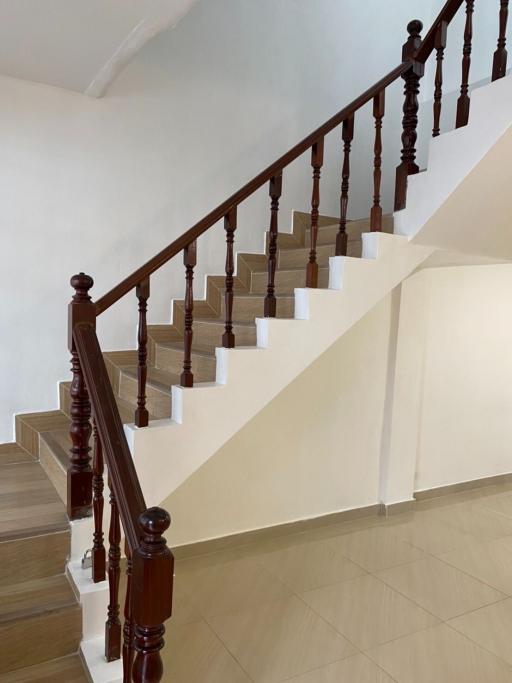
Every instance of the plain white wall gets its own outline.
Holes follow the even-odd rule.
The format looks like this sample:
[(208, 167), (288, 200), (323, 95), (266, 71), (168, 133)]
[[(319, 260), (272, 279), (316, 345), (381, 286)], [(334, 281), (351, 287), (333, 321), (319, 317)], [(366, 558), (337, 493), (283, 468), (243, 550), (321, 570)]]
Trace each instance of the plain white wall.
[[(4, 240), (0, 258), (2, 305), (0, 332), (3, 346), (0, 363), (0, 441), (11, 440), (13, 413), (57, 408), (57, 381), (70, 378), (66, 345), (66, 306), (70, 298), (69, 277), (81, 269), (96, 278), (93, 297), (97, 297), (171, 241), (260, 170), (398, 63), (407, 21), (417, 15), (429, 21), (430, 8), (420, 0), (399, 0), (390, 6), (374, 0), (371, 11), (354, 0), (319, 0), (313, 4), (308, 0), (202, 0), (174, 30), (157, 36), (128, 66), (106, 97), (98, 102), (70, 92), (7, 78), (0, 78), (0, 145), (3, 153), (0, 174), (0, 229)], [(374, 137), (369, 107), (356, 123), (350, 216), (368, 216), (371, 197), (371, 151)], [(104, 350), (135, 347), (136, 302), (133, 294), (101, 318), (99, 328)], [(241, 209), (236, 244), (242, 250), (260, 250), (268, 220), (268, 199), (266, 187)], [(153, 278), (149, 312), (151, 322), (168, 322), (171, 298), (183, 292), (183, 269), (180, 257)], [(399, 146), (399, 110), (402, 104), (401, 83), (390, 89), (385, 125), (384, 168), (385, 206), (388, 210)], [(311, 188), (309, 158), (304, 158), (285, 174), (281, 218), (282, 229), (290, 229), (290, 209), (309, 209)], [(321, 212), (337, 215), (341, 161), (339, 131), (326, 141), (326, 162), (323, 175)], [(224, 235), (219, 225), (198, 244), (196, 295), (202, 294), (204, 274), (224, 272)], [(378, 34), (380, 39), (368, 49), (370, 39)]]

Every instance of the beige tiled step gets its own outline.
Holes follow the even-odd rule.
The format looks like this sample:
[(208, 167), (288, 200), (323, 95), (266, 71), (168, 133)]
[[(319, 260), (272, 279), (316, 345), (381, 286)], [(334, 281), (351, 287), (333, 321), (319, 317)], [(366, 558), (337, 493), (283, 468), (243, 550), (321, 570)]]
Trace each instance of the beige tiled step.
[[(148, 410), (153, 417), (157, 419), (168, 418), (171, 414), (171, 387), (175, 384), (179, 384), (179, 376), (150, 366), (148, 367), (146, 389), (146, 405)], [(132, 405), (132, 420), (137, 403), (138, 385), (138, 372), (137, 367), (129, 367), (127, 368), (122, 368), (119, 381), (119, 391), (121, 399)]]
[(7, 443), (3, 444), (0, 444), (0, 465), (7, 464), (11, 464), (23, 462), (30, 462), (35, 460), (34, 456), (27, 451), (18, 444), (16, 443)]
[(0, 641), (1, 645), (0, 664), (0, 672), (2, 673), (76, 653), (81, 637), (81, 611), (66, 576), (60, 575), (10, 585), (0, 588)]
[[(178, 341), (174, 342), (163, 342), (155, 345), (155, 363), (156, 367), (175, 375), (181, 375), (183, 364), (184, 348), (183, 341)], [(216, 374), (216, 361), (213, 347), (200, 348), (197, 344), (193, 344), (192, 363), (193, 372), (196, 380), (200, 382), (214, 381)]]
[(67, 502), (67, 472), (69, 461), (69, 455), (71, 444), (71, 440), (69, 434), (69, 428), (58, 430), (40, 433), (40, 462), (46, 473), (64, 504)]
[[(114, 387), (114, 392), (118, 409), (123, 423), (127, 424), (133, 422), (133, 405), (130, 403), (124, 400), (117, 394), (117, 390)], [(63, 382), (59, 384), (60, 396), (60, 404), (63, 412), (68, 419), (66, 426), (67, 429), (69, 425), (70, 393), (70, 382)], [(116, 384), (119, 382), (116, 379)]]
[[(362, 234), (370, 231), (370, 223), (369, 219), (361, 219), (348, 222), (346, 228), (347, 237), (349, 242), (361, 242)], [(335, 244), (337, 235), (340, 225), (336, 222), (331, 225), (321, 226), (318, 231), (317, 244)], [(388, 233), (393, 233), (394, 223), (393, 216), (389, 214), (382, 217), (382, 231)], [(305, 246), (310, 245), (310, 229), (305, 230)]]
[(18, 444), (32, 454), (35, 458), (39, 458), (39, 433), (46, 431), (65, 428), (69, 425), (68, 417), (60, 410), (36, 413), (24, 414), (17, 415), (15, 420), (16, 430), (16, 439)]
[[(306, 267), (309, 259), (309, 248), (305, 248), (280, 250), (278, 256), (278, 269), (286, 269)], [(335, 244), (326, 244), (317, 247), (317, 262), (320, 267), (328, 267), (330, 257), (335, 255)]]
[[(260, 318), (264, 316), (264, 305), (265, 295), (254, 295), (249, 294), (245, 295), (235, 295), (233, 303), (233, 319), (242, 322), (253, 323), (256, 318)], [(294, 318), (295, 300), (293, 296), (277, 296), (277, 317), (284, 318)], [(223, 298), (221, 309), (221, 318), (225, 319), (225, 302)]]
[[(287, 270), (277, 270), (275, 278), (275, 290), (277, 295), (293, 294), (294, 288), (299, 287), (305, 287), (306, 283), (306, 269), (305, 268), (294, 268)], [(251, 282), (251, 293), (256, 294), (266, 294), (268, 278), (266, 272), (253, 272)], [(319, 287), (328, 287), (329, 272), (328, 268), (319, 268)]]
[(9, 540), (0, 542), (0, 588), (22, 581), (30, 581), (63, 573), (70, 550), (70, 530), (63, 530), (22, 538)]
[(85, 672), (81, 661), (79, 655), (72, 655), (57, 659), (14, 671), (0, 676), (0, 683), (88, 683), (88, 679)]
[[(195, 320), (193, 327), (195, 341), (201, 346), (213, 349), (218, 346), (222, 346), (222, 336), (225, 330), (225, 321), (218, 319), (216, 320)], [(236, 321), (233, 326), (233, 329), (239, 346), (256, 346), (256, 328), (255, 324), (245, 323)]]

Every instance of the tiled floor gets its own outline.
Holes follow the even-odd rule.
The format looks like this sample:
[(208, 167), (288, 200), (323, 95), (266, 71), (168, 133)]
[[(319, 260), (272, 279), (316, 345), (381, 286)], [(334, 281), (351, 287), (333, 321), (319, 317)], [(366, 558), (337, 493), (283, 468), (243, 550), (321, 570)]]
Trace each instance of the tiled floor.
[(502, 485), (418, 502), (414, 512), (385, 518), (374, 517), (332, 525), (177, 562), (175, 590), (175, 613), (169, 628), (164, 656), (168, 683), (379, 683), (512, 683), (512, 485)]

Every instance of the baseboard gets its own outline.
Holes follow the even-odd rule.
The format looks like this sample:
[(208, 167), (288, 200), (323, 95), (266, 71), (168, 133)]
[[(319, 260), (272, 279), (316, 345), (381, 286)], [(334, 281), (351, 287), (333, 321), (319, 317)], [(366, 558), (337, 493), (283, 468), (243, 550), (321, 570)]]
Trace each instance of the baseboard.
[(497, 475), (463, 482), (430, 489), (425, 489), (414, 493), (415, 500), (422, 500), (444, 496), (480, 488), (501, 484), (512, 484), (512, 473)]
[(376, 504), (369, 506), (341, 511), (320, 516), (234, 534), (172, 547), (172, 551), (176, 559), (186, 559), (256, 542), (263, 541), (290, 534), (300, 533), (322, 527), (362, 518), (380, 515), (381, 505)]

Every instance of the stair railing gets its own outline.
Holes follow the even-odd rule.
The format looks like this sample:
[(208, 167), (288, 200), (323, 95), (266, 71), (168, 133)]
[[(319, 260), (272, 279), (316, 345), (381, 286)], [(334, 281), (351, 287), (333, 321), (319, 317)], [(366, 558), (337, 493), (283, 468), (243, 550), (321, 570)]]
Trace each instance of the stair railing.
[[(309, 257), (305, 266), (307, 287), (318, 287), (317, 239), (320, 201), (320, 184), (325, 136), (340, 125), (343, 150), (340, 197), (340, 216), (336, 242), (336, 255), (347, 255), (347, 220), (350, 180), (350, 156), (354, 137), (356, 113), (372, 101), (375, 127), (373, 174), (373, 197), (370, 204), (370, 230), (382, 230), (381, 184), (382, 166), (382, 132), (387, 88), (401, 77), (404, 82), (401, 161), (396, 170), (395, 211), (406, 207), (408, 177), (419, 172), (416, 153), (420, 82), (425, 72), (425, 64), (434, 52), (436, 61), (432, 136), (439, 136), (443, 93), (443, 63), (449, 25), (463, 4), (466, 12), (460, 95), (457, 105), (456, 128), (468, 124), (471, 100), (469, 90), (475, 0), (448, 0), (423, 40), (421, 21), (411, 21), (399, 65), (286, 153), (173, 242), (94, 303), (89, 294), (94, 280), (82, 272), (70, 279), (75, 292), (69, 307), (69, 345), (72, 369), (70, 434), (72, 443), (68, 473), (68, 515), (73, 520), (94, 513), (92, 575), (95, 582), (105, 581), (108, 566), (109, 597), (104, 654), (109, 661), (123, 657), (123, 683), (159, 683), (163, 674), (160, 650), (163, 646), (164, 622), (171, 616), (173, 568), (173, 557), (162, 536), (171, 523), (167, 512), (155, 507), (147, 510), (95, 330), (96, 318), (134, 289), (138, 303), (138, 391), (134, 422), (139, 429), (148, 426), (149, 414), (146, 405), (147, 347), (146, 317), (151, 274), (182, 252), (185, 276), (184, 359), (180, 385), (193, 388), (192, 344), (193, 340), (193, 280), (197, 257), (197, 239), (222, 219), (226, 235), (225, 296), (225, 330), (220, 341), (225, 348), (235, 347), (232, 316), (233, 306), (234, 244), (238, 206), (268, 182), (270, 201), (268, 256), (268, 280), (263, 316), (276, 317), (275, 279), (278, 248), (278, 216), (284, 170), (306, 151), (311, 150), (312, 184)], [(506, 38), (509, 0), (499, 0), (499, 37), (492, 64), (492, 81), (504, 77), (507, 61)], [(121, 524), (125, 534), (127, 581), (123, 630), (120, 622), (119, 589), (121, 572)], [(108, 469), (111, 514), (108, 557), (104, 545), (103, 522), (104, 463)], [(89, 443), (92, 434), (94, 449), (92, 457)]]

